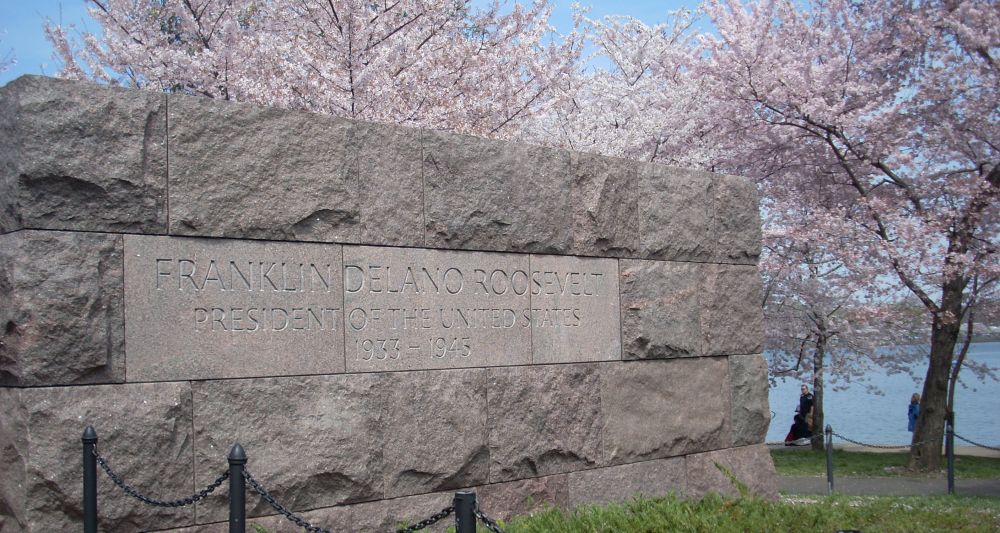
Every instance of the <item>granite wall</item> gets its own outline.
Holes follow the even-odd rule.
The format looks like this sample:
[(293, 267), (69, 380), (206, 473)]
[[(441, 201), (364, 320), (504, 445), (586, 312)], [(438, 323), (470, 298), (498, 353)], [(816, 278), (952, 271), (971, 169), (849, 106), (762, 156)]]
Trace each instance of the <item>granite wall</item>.
[[(224, 471), (227, 448), (239, 440), (249, 453), (248, 467), (280, 501), (330, 529), (384, 530), (444, 508), (456, 488), (476, 488), (484, 511), (502, 518), (546, 505), (570, 506), (676, 492), (696, 497), (709, 491), (736, 493), (719, 464), (764, 496), (776, 496), (775, 472), (763, 443), (769, 419), (761, 333), (758, 208), (754, 186), (746, 180), (561, 150), (339, 119), (312, 114), (28, 76), (0, 90), (0, 532), (76, 530), (81, 519), (80, 434), (88, 423), (97, 427), (101, 452), (136, 487), (165, 498), (187, 496)], [(162, 512), (126, 498), (101, 473), (99, 503), (103, 529), (224, 531), (225, 491), (193, 507)], [(261, 501), (249, 501), (256, 522), (279, 531), (294, 531)]]

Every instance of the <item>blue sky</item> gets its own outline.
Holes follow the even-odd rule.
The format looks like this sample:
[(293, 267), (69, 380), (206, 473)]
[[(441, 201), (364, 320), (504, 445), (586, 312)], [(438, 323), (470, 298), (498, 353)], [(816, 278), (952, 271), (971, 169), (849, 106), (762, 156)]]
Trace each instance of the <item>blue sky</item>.
[[(81, 0), (0, 0), (0, 58), (11, 52), (18, 62), (5, 72), (0, 73), (0, 86), (23, 74), (39, 74), (54, 75), (60, 66), (52, 57), (52, 51), (43, 34), (42, 25), (46, 19), (95, 31), (99, 29), (97, 24), (87, 16), (85, 1)], [(699, 2), (690, 0), (628, 0), (623, 2), (602, 1), (581, 4), (592, 6), (590, 17), (598, 18), (610, 15), (630, 15), (651, 24), (665, 20), (667, 12), (683, 7), (694, 8)], [(572, 26), (572, 0), (551, 0), (554, 10), (551, 22), (559, 32), (568, 31)], [(484, 0), (473, 0), (473, 4), (484, 4)]]

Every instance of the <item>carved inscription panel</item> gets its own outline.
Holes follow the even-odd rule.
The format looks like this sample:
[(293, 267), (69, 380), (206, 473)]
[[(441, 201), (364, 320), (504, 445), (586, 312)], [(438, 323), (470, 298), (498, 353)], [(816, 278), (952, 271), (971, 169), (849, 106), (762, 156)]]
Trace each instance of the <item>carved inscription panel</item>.
[(475, 252), (461, 252), (356, 246), (344, 246), (344, 276), (346, 335), (346, 365), (348, 371), (376, 371), (514, 365), (531, 364), (530, 328), (524, 326), (525, 312), (529, 307), (528, 255)]
[(179, 238), (157, 236), (125, 236), (125, 281), (127, 381), (139, 381), (336, 373), (344, 371), (342, 252), (340, 245)]
[(461, 252), (354, 246), (344, 247), (346, 362), (347, 371), (372, 371), (515, 365), (621, 359), (617, 260), (475, 252)]

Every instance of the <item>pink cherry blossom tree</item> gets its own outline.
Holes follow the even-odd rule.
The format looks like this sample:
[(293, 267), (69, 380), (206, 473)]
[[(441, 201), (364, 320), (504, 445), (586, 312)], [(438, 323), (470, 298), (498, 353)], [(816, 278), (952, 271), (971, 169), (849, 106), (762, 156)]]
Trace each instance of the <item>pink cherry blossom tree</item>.
[(800, 239), (822, 239), (848, 269), (869, 280), (869, 297), (886, 299), (905, 287), (924, 307), (930, 350), (919, 418), (911, 450), (911, 467), (932, 468), (939, 466), (949, 379), (961, 325), (983, 291), (992, 290), (1000, 274), (997, 251), (1000, 196), (1000, 74), (1000, 11), (989, 1), (933, 1), (906, 3), (883, 0), (860, 3), (841, 0), (818, 0), (806, 3), (777, 0), (747, 3), (712, 1), (704, 7), (719, 32), (702, 36), (707, 60), (699, 66), (715, 88), (714, 98), (740, 105), (743, 112), (722, 153), (730, 159), (716, 164), (760, 177), (768, 210), (799, 219), (788, 227)]
[(78, 33), (72, 28), (48, 24), (47, 34), (63, 64), (61, 76), (96, 80), (156, 90), (165, 90), (312, 111), (370, 121), (396, 123), (496, 137), (512, 137), (527, 118), (543, 110), (559, 97), (558, 86), (573, 72), (579, 57), (578, 43), (572, 35), (558, 42), (550, 38), (549, 9), (544, 0), (526, 8), (516, 5), (502, 13), (498, 2), (481, 11), (470, 8), (468, 1), (442, 0), (280, 0), (269, 2), (250, 0), (167, 0), (147, 3), (130, 0), (90, 0), (90, 13), (101, 26), (102, 34)]

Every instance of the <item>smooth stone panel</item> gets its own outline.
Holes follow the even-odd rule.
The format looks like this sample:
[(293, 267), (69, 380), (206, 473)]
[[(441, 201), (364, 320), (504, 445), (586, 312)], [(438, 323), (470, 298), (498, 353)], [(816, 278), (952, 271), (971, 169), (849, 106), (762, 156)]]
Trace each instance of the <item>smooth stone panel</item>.
[(605, 465), (602, 429), (604, 422), (601, 410), (600, 381), (596, 364), (573, 364), (489, 369), (490, 482), (499, 482), (554, 474)]
[(568, 474), (569, 494), (569, 504), (574, 507), (587, 504), (603, 504), (625, 502), (637, 497), (651, 498), (665, 496), (671, 493), (680, 495), (684, 493), (686, 479), (685, 460), (682, 456), (589, 470), (581, 470)]
[(620, 464), (675, 456), (729, 447), (731, 440), (730, 417), (731, 413), (728, 363), (725, 358), (707, 358), (643, 361), (600, 365), (601, 385), (601, 403), (604, 419), (603, 439), (609, 464)]
[(360, 235), (360, 203), (356, 183), (348, 178), (350, 121), (309, 113), (172, 94), (169, 98), (170, 188), (170, 233), (177, 235), (218, 236), (261, 239), (337, 242), (357, 242)]
[(702, 352), (699, 303), (705, 266), (697, 264), (624, 259), (620, 260), (623, 359), (657, 359), (700, 356)]
[[(383, 421), (385, 378), (375, 374), (357, 375), (289, 377), (198, 382), (193, 383), (194, 413), (196, 485), (200, 487), (212, 482), (227, 465), (226, 457), (233, 443), (240, 442), (248, 456), (247, 470), (282, 504), (293, 510), (313, 509), (346, 503), (380, 499), (384, 496)], [(199, 521), (225, 520), (228, 510), (226, 492), (198, 504)], [(247, 497), (248, 517), (273, 513), (272, 508), (262, 499)]]
[(684, 261), (709, 261), (713, 259), (717, 248), (716, 237), (712, 231), (708, 192), (710, 184), (716, 176), (706, 172), (675, 168), (653, 163), (641, 163), (638, 171), (639, 183), (640, 257), (648, 259)]
[(443, 248), (552, 253), (570, 253), (573, 245), (573, 199), (569, 152), (531, 145), (489, 140), (475, 137), (427, 131), (424, 138), (423, 166), (425, 209), (425, 241), (427, 246)]
[(606, 157), (589, 153), (571, 152), (571, 166), (574, 180), (573, 185), (573, 253), (579, 255), (614, 257), (635, 257), (639, 252), (639, 231), (640, 227), (638, 165), (637, 161)]
[(715, 236), (715, 261), (756, 265), (760, 255), (762, 238), (758, 196), (754, 182), (746, 178), (727, 175), (713, 175), (709, 190), (710, 203), (712, 207), (712, 230)]
[(26, 228), (115, 232), (165, 233), (166, 229), (166, 108), (164, 95), (153, 91), (137, 91), (90, 83), (35, 76), (23, 76), (0, 88), (0, 233)]
[(761, 352), (763, 339), (762, 282), (757, 266), (723, 265), (706, 265), (701, 289), (700, 306), (700, 317), (703, 340), (703, 354), (708, 355), (741, 354), (752, 354)]
[(2, 386), (32, 386), (120, 382), (125, 380), (124, 314), (123, 305), (122, 236), (108, 234), (25, 230), (0, 236), (0, 382)]
[(454, 370), (391, 373), (386, 376), (385, 445), (384, 449), (385, 493), (386, 498), (459, 488), (488, 482), (489, 460), (487, 409), (486, 369), (462, 369)]
[(778, 499), (778, 481), (769, 449), (763, 444), (753, 446), (733, 448), (686, 456), (687, 482), (687, 493), (689, 497), (700, 498), (709, 492), (713, 492), (733, 497), (740, 497), (740, 483), (753, 494), (772, 500)]
[(125, 303), (128, 310), (125, 327), (128, 356), (128, 381), (140, 381), (338, 373), (344, 370), (341, 249), (340, 245), (243, 241), (130, 235), (125, 237)]
[(561, 256), (532, 255), (530, 259), (531, 277), (532, 363), (536, 364), (589, 361), (621, 360), (621, 347), (620, 308), (618, 300), (618, 260)]
[(769, 391), (767, 362), (761, 354), (753, 355), (734, 355), (729, 357), (729, 368), (732, 385), (732, 416), (733, 446), (742, 446), (762, 443), (765, 439), (771, 419), (768, 395)]
[(372, 245), (424, 246), (424, 207), (422, 169), (422, 131), (391, 125), (360, 122), (353, 122), (350, 131), (349, 151), (351, 183), (357, 183), (359, 200), (360, 234), (359, 242)]
[[(82, 527), (81, 436), (85, 425), (94, 425), (98, 436), (98, 450), (115, 472), (141, 493), (157, 499), (175, 499), (193, 494), (191, 386), (186, 383), (159, 383), (153, 384), (101, 385), (21, 389), (12, 405), (9, 392), (2, 396), (4, 417), (9, 420), (12, 411), (21, 411), (21, 427), (25, 430), (18, 448), (6, 448), (16, 455), (4, 457), (4, 462), (24, 464), (22, 508), (17, 512), (25, 521), (27, 532), (81, 531)], [(98, 468), (98, 506), (100, 531), (135, 532), (194, 524), (194, 507), (172, 509), (149, 506), (125, 494)]]
[(344, 246), (344, 268), (347, 370), (353, 372), (495, 366), (529, 364), (531, 355), (530, 323), (525, 314), (529, 307), (528, 257), (524, 255)]

